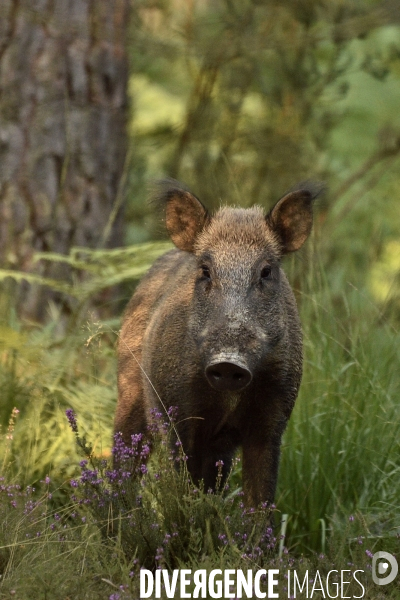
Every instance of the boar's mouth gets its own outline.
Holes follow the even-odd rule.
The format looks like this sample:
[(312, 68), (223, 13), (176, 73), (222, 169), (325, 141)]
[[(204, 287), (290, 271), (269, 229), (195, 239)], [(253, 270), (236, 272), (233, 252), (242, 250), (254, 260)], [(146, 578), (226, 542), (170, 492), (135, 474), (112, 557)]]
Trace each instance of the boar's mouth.
[(238, 360), (233, 360), (225, 357), (221, 357), (206, 366), (205, 371), (205, 375), (210, 385), (217, 391), (239, 391), (245, 388), (252, 380), (252, 374), (245, 364)]

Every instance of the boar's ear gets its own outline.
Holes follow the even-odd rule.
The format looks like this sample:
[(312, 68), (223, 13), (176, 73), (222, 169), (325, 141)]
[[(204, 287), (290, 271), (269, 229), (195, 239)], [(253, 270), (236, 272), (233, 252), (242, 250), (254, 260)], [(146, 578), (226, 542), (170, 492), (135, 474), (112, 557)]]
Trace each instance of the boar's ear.
[(313, 201), (319, 192), (309, 189), (301, 189), (290, 192), (280, 199), (267, 215), (266, 218), (267, 225), (277, 234), (284, 254), (298, 250), (306, 240), (311, 231), (313, 219), (312, 206)]
[(162, 204), (165, 208), (165, 220), (167, 229), (172, 241), (179, 249), (193, 253), (196, 240), (198, 236), (210, 218), (207, 211), (198, 198), (188, 191), (178, 182), (174, 180), (168, 180), (159, 182), (156, 200), (157, 204)]

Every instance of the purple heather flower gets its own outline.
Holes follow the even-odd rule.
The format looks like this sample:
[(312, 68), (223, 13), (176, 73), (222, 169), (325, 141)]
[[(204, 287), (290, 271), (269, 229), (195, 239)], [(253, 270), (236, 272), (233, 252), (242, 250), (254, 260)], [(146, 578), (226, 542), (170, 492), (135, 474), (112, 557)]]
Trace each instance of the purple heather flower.
[(136, 446), (141, 442), (143, 435), (140, 433), (136, 434), (133, 434), (131, 437), (132, 442), (132, 446)]
[(143, 458), (147, 457), (150, 453), (150, 448), (148, 444), (144, 444), (142, 449), (141, 452), (140, 456)]
[(219, 534), (218, 537), (219, 540), (223, 542), (223, 543), (225, 546), (228, 542), (226, 534)]
[(176, 406), (172, 406), (168, 409), (167, 413), (171, 421), (173, 421), (176, 419), (178, 412), (178, 407)]
[(67, 418), (71, 428), (74, 433), (78, 433), (78, 428), (76, 419), (76, 415), (72, 408), (70, 408), (65, 411), (66, 413)]
[(36, 502), (30, 500), (25, 503), (25, 505), (24, 514), (28, 514), (29, 512), (33, 511), (36, 506)]

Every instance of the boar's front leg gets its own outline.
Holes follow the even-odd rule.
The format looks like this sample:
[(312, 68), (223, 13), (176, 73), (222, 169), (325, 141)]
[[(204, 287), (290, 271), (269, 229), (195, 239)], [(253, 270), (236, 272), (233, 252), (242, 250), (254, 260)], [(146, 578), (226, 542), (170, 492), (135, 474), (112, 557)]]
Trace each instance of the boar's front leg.
[(189, 471), (195, 484), (198, 485), (203, 481), (205, 493), (211, 488), (215, 492), (217, 480), (220, 473), (221, 477), (219, 483), (219, 489), (222, 489), (230, 472), (235, 451), (238, 445), (237, 437), (237, 433), (223, 428), (216, 437), (209, 438), (200, 432), (192, 449), (189, 453), (187, 465)]
[(275, 495), (278, 473), (281, 439), (286, 423), (286, 421), (277, 427), (275, 422), (273, 431), (260, 427), (256, 432), (251, 432), (243, 441), (243, 486), (245, 503), (247, 507), (258, 507), (260, 503), (264, 502), (273, 503)]
[(204, 492), (206, 492), (210, 489), (215, 492), (219, 473), (221, 474), (221, 478), (219, 482), (219, 489), (222, 489), (230, 472), (233, 458), (233, 451), (224, 453), (220, 452), (216, 453), (210, 452), (203, 457), (200, 467), (194, 475), (193, 480), (198, 484), (203, 480), (204, 488)]

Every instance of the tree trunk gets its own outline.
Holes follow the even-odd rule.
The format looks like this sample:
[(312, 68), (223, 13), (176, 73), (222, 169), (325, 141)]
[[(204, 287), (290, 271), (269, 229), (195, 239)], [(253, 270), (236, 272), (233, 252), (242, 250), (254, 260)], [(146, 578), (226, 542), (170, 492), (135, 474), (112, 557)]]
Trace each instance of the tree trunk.
[[(119, 210), (106, 241), (104, 235), (117, 196), (126, 154), (127, 78), (128, 74), (126, 40), (129, 0), (1, 0), (0, 11), (0, 264), (57, 278), (69, 275), (53, 263), (33, 264), (32, 259), (34, 251), (50, 251), (66, 254), (72, 246), (98, 247), (103, 244), (112, 246), (121, 240), (121, 215)], [(38, 320), (44, 320), (47, 307), (45, 290), (25, 285), (19, 301), (22, 314)]]

